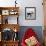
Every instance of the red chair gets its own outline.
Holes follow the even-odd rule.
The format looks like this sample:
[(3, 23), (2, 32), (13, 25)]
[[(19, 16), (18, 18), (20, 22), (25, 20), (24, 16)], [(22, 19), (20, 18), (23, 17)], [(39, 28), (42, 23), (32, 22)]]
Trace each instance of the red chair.
[[(22, 39), (21, 46), (27, 46), (25, 42), (25, 40), (33, 36), (37, 39), (37, 35), (36, 34), (33, 30), (34, 29), (31, 28), (27, 29), (27, 31), (25, 33), (24, 37)], [(38, 41), (36, 45), (34, 46), (41, 46), (40, 42), (37, 40)]]

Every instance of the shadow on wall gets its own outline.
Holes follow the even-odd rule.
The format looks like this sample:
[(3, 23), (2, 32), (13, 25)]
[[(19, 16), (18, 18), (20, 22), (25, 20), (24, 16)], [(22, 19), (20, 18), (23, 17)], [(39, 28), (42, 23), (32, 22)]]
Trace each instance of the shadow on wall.
[(20, 41), (21, 41), (25, 32), (28, 28), (31, 28), (35, 31), (40, 42), (43, 43), (43, 36), (41, 35), (43, 35), (42, 31), (43, 33), (42, 26), (21, 26), (20, 28), (19, 37)]

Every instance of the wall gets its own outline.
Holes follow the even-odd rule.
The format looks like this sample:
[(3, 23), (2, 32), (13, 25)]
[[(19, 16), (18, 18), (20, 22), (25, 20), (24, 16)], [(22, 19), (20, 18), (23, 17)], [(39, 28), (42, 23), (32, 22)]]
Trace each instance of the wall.
[[(20, 10), (19, 8), (19, 16), (20, 14), (19, 18), (19, 22), (20, 26), (43, 26), (43, 9), (42, 2), (44, 1), (40, 0), (32, 0), (34, 1), (30, 0), (20, 0), (22, 1), (18, 0), (17, 1), (18, 4), (16, 5), (19, 6)], [(36, 20), (25, 20), (25, 7), (36, 7)], [(4, 7), (5, 5), (5, 7), (10, 6), (15, 6), (15, 5), (14, 1), (16, 0), (8, 0), (10, 1), (6, 0), (0, 0), (0, 6)], [(10, 20), (10, 19), (9, 18), (9, 20)]]
[[(43, 25), (43, 11), (42, 8), (44, 7), (42, 6), (42, 0), (33, 0), (33, 1), (32, 0), (25, 0), (24, 2), (23, 0), (19, 1), (21, 3), (21, 8), (20, 8), (21, 11), (20, 12), (21, 13), (20, 15), (21, 15), (19, 19), (22, 26), (42, 26)], [(25, 7), (36, 7), (36, 20), (25, 20), (25, 17), (24, 17), (25, 16)], [(20, 19), (21, 18), (21, 20)], [(24, 20), (22, 21), (22, 20)], [(21, 12), (22, 12), (22, 13)], [(22, 23), (23, 23), (23, 24)]]

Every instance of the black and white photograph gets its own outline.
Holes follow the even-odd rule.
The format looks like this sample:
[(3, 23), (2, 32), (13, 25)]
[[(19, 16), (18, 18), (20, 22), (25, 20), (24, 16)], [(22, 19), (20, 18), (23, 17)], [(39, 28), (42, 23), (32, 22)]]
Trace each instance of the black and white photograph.
[(34, 7), (25, 7), (25, 19), (28, 20), (35, 20), (36, 18), (36, 8)]

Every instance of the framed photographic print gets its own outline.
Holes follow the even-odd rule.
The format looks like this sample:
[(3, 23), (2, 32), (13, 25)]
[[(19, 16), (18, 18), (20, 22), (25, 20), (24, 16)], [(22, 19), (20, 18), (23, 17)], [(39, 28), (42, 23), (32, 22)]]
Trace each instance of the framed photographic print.
[(9, 14), (12, 15), (16, 15), (18, 12), (17, 11), (13, 9), (14, 10), (10, 10)]
[(28, 20), (36, 20), (36, 8), (34, 7), (25, 7), (25, 19)]
[(9, 15), (9, 10), (2, 10), (2, 15)]

